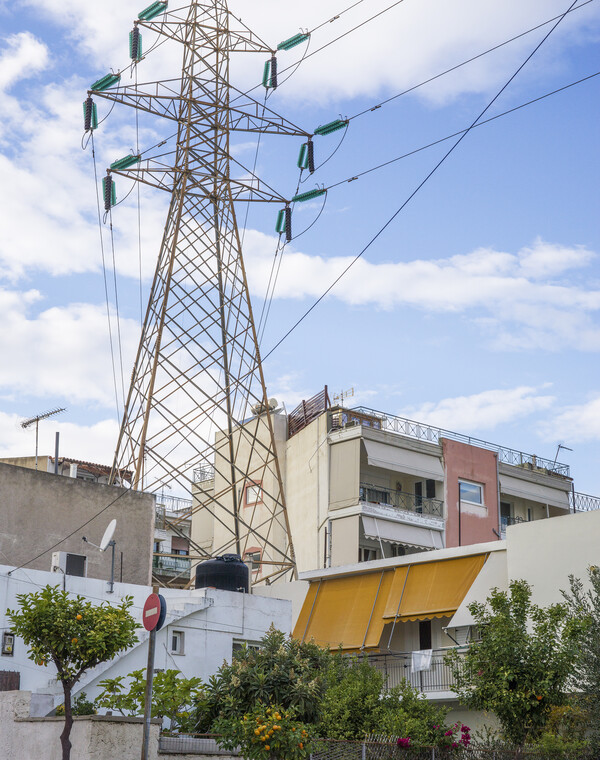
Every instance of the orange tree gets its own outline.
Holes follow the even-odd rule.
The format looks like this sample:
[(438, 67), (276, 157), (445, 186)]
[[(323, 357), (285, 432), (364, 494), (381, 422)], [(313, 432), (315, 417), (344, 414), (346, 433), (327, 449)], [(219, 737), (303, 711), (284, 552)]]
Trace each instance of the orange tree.
[(39, 592), (18, 595), (20, 610), (8, 610), (7, 615), (12, 625), (12, 629), (29, 647), (29, 656), (37, 665), (46, 666), (53, 663), (57, 671), (57, 678), (63, 686), (65, 723), (61, 734), (62, 760), (69, 760), (71, 747), (70, 734), (73, 722), (71, 696), (73, 688), (85, 671), (111, 659), (121, 651), (130, 647), (137, 642), (136, 630), (137, 624), (127, 610), (134, 604), (129, 596), (116, 605), (105, 603), (94, 605), (81, 596), (74, 596), (53, 586), (48, 585)]
[(234, 750), (238, 747), (244, 760), (302, 760), (310, 756), (314, 743), (309, 732), (309, 726), (298, 720), (296, 710), (257, 703), (254, 708), (240, 718), (232, 715), (219, 717), (214, 724), (214, 730), (220, 734), (219, 744), (225, 749)]
[(541, 733), (549, 719), (552, 707), (564, 704), (567, 698), (570, 676), (576, 661), (584, 627), (581, 620), (569, 617), (565, 605), (556, 604), (543, 608), (531, 603), (531, 587), (524, 579), (510, 582), (508, 593), (494, 588), (485, 603), (472, 602), (468, 607), (480, 632), (480, 640), (471, 644), (463, 655), (454, 650), (447, 655), (446, 661), (451, 668), (455, 683), (453, 689), (463, 704), (473, 710), (485, 710), (495, 713), (500, 723), (505, 740), (518, 747), (532, 741)]

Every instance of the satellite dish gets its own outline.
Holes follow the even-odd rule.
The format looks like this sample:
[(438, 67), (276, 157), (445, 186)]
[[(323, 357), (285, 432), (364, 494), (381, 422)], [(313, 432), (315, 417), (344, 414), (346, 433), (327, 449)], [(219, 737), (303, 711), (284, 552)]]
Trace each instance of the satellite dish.
[(105, 531), (99, 546), (100, 551), (105, 551), (113, 537), (116, 527), (116, 519), (112, 519)]

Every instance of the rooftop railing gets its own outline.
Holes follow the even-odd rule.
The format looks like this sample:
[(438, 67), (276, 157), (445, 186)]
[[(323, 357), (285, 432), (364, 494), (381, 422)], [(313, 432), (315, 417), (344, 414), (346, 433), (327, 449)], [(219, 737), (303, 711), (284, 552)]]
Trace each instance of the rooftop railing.
[(153, 558), (152, 566), (153, 570), (161, 574), (170, 575), (178, 575), (185, 572), (189, 573), (191, 568), (191, 559), (187, 557), (174, 557), (155, 555)]
[(214, 479), (214, 466), (206, 465), (201, 467), (194, 470), (193, 473), (194, 483), (200, 483), (212, 480)]
[(572, 492), (570, 496), (571, 508), (576, 512), (583, 512), (592, 511), (600, 509), (600, 497), (590, 495), (576, 492)]
[(437, 499), (420, 496), (400, 491), (395, 491), (390, 489), (386, 489), (365, 483), (360, 483), (360, 500), (366, 502), (390, 506), (415, 513), (439, 516), (443, 518), (443, 502)]
[(535, 470), (542, 470), (547, 474), (570, 477), (570, 470), (568, 465), (494, 444), (480, 439), (428, 425), (411, 420), (364, 407), (358, 407), (347, 412), (349, 421), (353, 411), (379, 419), (381, 429), (420, 440), (436, 443), (440, 443), (440, 439), (447, 438), (493, 451), (498, 454), (500, 462), (519, 467)]

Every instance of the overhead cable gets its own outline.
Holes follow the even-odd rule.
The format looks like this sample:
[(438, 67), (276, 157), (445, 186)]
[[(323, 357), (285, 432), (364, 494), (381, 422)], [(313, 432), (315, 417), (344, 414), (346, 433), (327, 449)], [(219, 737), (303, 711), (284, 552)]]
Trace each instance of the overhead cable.
[(391, 224), (443, 164), (512, 82), (554, 31), (572, 8), (576, 5), (578, 0), (573, 0), (570, 6), (556, 21), (552, 27), (530, 53), (466, 130), (464, 130), (458, 139), (422, 180), (401, 205), (385, 223), (319, 297), (273, 346), (262, 358), (266, 360), (289, 336), (330, 292), (352, 267)]

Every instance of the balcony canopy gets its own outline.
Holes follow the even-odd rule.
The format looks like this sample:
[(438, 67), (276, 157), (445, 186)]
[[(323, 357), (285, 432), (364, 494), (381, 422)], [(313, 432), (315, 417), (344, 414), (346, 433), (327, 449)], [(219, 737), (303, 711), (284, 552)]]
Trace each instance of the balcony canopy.
[(425, 549), (443, 549), (442, 531), (425, 527), (372, 517), (363, 515), (361, 516), (365, 537), (390, 543), (417, 547)]
[(443, 468), (440, 457), (402, 447), (394, 446), (393, 444), (370, 440), (363, 436), (363, 441), (366, 450), (368, 463), (371, 466), (408, 474), (428, 479), (443, 480), (444, 476)]
[(341, 646), (343, 650), (377, 650), (385, 623), (402, 622), (453, 616), (485, 562), (487, 553), (451, 559), (410, 564), (388, 569), (312, 581), (293, 633), (294, 637), (302, 641), (314, 640), (317, 644), (334, 648)]

